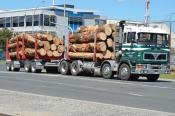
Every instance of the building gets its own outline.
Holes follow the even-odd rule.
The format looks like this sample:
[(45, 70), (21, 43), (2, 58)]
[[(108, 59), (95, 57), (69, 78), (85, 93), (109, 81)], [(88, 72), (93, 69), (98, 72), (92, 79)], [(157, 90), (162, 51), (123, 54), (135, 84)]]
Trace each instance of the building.
[[(63, 37), (63, 36), (68, 34), (68, 28), (74, 32), (79, 26), (86, 25), (93, 25), (97, 24), (106, 23), (106, 17), (103, 17), (99, 15), (94, 14), (94, 11), (88, 10), (77, 9), (72, 5), (66, 5), (65, 4), (66, 8), (64, 8), (64, 5), (53, 5), (55, 6), (44, 7), (34, 8), (15, 10), (0, 10), (0, 29), (5, 28), (11, 29), (15, 32), (26, 32), (30, 33), (41, 32), (49, 32), (58, 35), (59, 37)], [(65, 14), (66, 17), (64, 17), (64, 12)]]

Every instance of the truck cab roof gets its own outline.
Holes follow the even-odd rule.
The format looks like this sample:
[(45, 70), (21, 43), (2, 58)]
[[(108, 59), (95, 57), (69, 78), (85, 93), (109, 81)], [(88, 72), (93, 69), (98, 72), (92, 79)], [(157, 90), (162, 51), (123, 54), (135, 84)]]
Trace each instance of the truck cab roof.
[(159, 28), (149, 27), (139, 26), (141, 27), (135, 26), (125, 26), (124, 28), (124, 32), (136, 32), (137, 33), (141, 32), (145, 33), (143, 32), (148, 33), (155, 33), (164, 34), (168, 34), (170, 33), (164, 30)]

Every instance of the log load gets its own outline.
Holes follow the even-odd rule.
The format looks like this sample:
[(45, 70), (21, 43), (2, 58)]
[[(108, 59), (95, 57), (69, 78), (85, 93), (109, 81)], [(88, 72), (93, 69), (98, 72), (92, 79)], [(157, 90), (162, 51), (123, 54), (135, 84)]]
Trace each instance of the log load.
[(70, 36), (70, 41), (69, 54), (70, 58), (75, 59), (93, 60), (94, 56), (94, 53), (96, 53), (96, 58), (99, 60), (106, 60), (115, 59), (114, 48), (114, 43), (116, 36), (120, 35), (119, 34), (116, 30), (116, 25), (110, 24), (104, 24), (106, 25), (88, 26), (82, 26), (76, 30), (78, 32)]
[(62, 40), (58, 37), (54, 36), (50, 34), (41, 34), (39, 33), (31, 35), (32, 34), (26, 34), (22, 33), (13, 37), (9, 40), (9, 44), (8, 48), (10, 57), (14, 59), (15, 59), (17, 55), (17, 50), (16, 52), (17, 45), (19, 49), (19, 54), (21, 58), (22, 56), (22, 49), (23, 45), (22, 42), (24, 37), (24, 54), (26, 57), (27, 58), (34, 59), (35, 57), (36, 52), (38, 57), (39, 55), (39, 58), (43, 58), (47, 59), (58, 58), (63, 55), (64, 49), (64, 44)]

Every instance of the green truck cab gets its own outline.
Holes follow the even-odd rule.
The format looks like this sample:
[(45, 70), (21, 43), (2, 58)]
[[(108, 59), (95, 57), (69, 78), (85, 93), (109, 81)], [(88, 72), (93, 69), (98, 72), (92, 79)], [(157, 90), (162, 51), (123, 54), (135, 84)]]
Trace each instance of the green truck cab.
[(134, 26), (123, 26), (121, 40), (121, 49), (122, 53), (119, 62), (120, 63), (118, 71), (118, 77), (123, 80), (135, 80), (139, 78), (141, 76), (148, 77), (146, 78), (150, 81), (156, 81), (159, 77), (160, 74), (166, 74), (170, 73), (170, 43), (169, 34), (163, 30), (158, 28), (148, 27), (140, 26), (142, 27)]

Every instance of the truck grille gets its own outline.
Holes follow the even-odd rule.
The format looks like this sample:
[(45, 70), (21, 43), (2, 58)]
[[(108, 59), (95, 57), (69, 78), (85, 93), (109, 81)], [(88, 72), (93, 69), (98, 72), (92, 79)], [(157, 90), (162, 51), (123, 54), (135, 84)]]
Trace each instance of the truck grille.
[(166, 61), (167, 59), (167, 54), (165, 53), (144, 53), (144, 60), (152, 60), (156, 61), (157, 60), (162, 61)]

